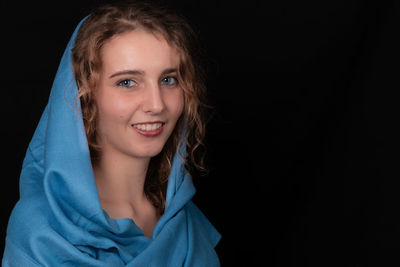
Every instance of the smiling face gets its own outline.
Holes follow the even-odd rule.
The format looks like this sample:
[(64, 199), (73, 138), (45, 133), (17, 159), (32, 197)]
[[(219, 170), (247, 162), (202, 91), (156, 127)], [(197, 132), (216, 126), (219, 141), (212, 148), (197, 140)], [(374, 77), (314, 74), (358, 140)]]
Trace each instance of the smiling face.
[(184, 102), (183, 91), (177, 78), (179, 63), (179, 53), (167, 43), (163, 37), (138, 29), (115, 36), (105, 43), (101, 50), (102, 67), (99, 73), (99, 78), (95, 92), (95, 101), (98, 109), (97, 120), (97, 139), (103, 153), (117, 153), (127, 155), (131, 157), (150, 158), (160, 153), (173, 130), (184, 108)]

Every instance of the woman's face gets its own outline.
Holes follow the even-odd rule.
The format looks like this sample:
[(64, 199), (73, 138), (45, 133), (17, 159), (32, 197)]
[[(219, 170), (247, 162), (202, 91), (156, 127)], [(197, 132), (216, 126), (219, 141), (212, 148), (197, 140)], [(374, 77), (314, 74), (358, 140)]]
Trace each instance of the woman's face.
[(177, 74), (179, 63), (179, 55), (176, 50), (169, 45), (163, 37), (137, 29), (115, 36), (104, 44), (101, 51), (102, 67), (97, 88), (95, 92), (95, 98), (98, 109), (98, 120), (97, 127), (98, 142), (104, 152), (121, 153), (133, 157), (152, 157), (160, 153), (182, 113), (184, 106), (183, 91), (177, 79)]

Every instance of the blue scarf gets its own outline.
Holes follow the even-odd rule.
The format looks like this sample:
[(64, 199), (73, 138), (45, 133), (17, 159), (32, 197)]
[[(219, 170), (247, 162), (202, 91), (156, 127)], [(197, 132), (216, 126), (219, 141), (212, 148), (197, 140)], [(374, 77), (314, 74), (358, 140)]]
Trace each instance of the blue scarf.
[[(2, 267), (15, 266), (109, 266), (113, 267), (124, 266), (205, 266), (209, 267), (220, 265), (214, 249), (221, 236), (191, 200), (195, 192), (191, 178), (185, 171), (181, 156), (175, 155), (168, 183), (165, 212), (156, 225), (150, 238), (144, 236), (143, 231), (130, 219), (112, 219), (102, 210), (91, 165), (90, 156), (79, 104), (77, 100), (77, 88), (72, 69), (71, 52), (78, 29), (78, 25), (65, 51), (55, 78), (48, 102), (29, 146), (24, 160), (20, 178), (20, 198), (13, 210), (8, 224), (5, 249), (2, 261)], [(186, 150), (182, 146), (181, 153)]]

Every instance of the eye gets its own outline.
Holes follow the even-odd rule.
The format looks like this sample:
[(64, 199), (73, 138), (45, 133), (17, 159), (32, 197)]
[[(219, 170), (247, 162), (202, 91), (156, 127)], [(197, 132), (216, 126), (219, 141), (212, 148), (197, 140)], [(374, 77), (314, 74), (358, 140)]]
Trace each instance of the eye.
[(121, 87), (129, 88), (134, 86), (138, 84), (133, 80), (131, 79), (126, 79), (124, 80), (123, 80), (119, 82), (118, 81), (118, 86), (123, 86)]
[(176, 77), (166, 77), (162, 79), (161, 82), (164, 85), (176, 85), (178, 82)]

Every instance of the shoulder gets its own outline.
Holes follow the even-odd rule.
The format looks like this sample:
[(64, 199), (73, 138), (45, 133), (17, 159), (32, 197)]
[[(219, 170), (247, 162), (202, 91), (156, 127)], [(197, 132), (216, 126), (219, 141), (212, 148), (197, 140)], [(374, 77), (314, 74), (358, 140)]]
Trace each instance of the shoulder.
[[(37, 195), (35, 200), (33, 196), (22, 199), (17, 203), (12, 212), (7, 229), (6, 240), (6, 246), (3, 257), (3, 266), (99, 266), (103, 266), (100, 262), (90, 256), (87, 249), (80, 247), (73, 239), (75, 232), (71, 233), (71, 236), (67, 236), (60, 230), (57, 220), (52, 213), (43, 195)], [(71, 221), (64, 220), (68, 227), (75, 227)]]
[(20, 199), (15, 206), (12, 212), (8, 223), (6, 237), (5, 248), (2, 262), (3, 266), (42, 266), (35, 260), (33, 255), (35, 255), (38, 247), (44, 240), (39, 237), (46, 233), (45, 229), (48, 229), (48, 224), (46, 216), (43, 216), (47, 209), (47, 208), (37, 204), (37, 202), (30, 198), (26, 198), (24, 199)]
[[(49, 229), (48, 215), (49, 209), (43, 196), (38, 195), (36, 196), (32, 196), (25, 198), (19, 200), (16, 204), (12, 211), (8, 224), (7, 229), (7, 238), (14, 241), (14, 243), (20, 243), (22, 244), (29, 243), (31, 238), (35, 235), (39, 234), (45, 229)], [(43, 201), (38, 201), (40, 199)]]
[(192, 201), (191, 201), (187, 203), (186, 208), (189, 214), (190, 219), (195, 227), (195, 231), (199, 233), (205, 240), (204, 240), (212, 245), (212, 247), (215, 247), (218, 243), (221, 237), (219, 233), (216, 229), (203, 213)]

